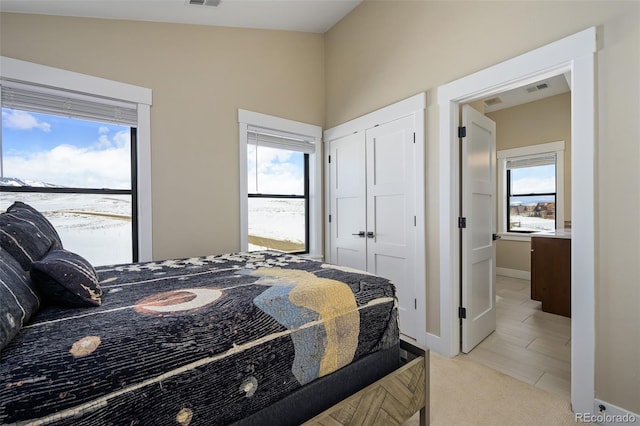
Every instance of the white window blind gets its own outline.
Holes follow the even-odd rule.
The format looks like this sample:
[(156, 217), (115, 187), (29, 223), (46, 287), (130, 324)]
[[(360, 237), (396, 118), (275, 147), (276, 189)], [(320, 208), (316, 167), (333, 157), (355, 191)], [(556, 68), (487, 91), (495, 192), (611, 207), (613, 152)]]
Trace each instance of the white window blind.
[(306, 153), (311, 154), (315, 152), (315, 146), (313, 142), (313, 138), (302, 135), (252, 126), (248, 126), (247, 131), (247, 143), (249, 144)]
[(515, 157), (508, 158), (506, 161), (506, 169), (516, 169), (521, 168), (542, 166), (549, 165), (556, 165), (556, 152), (550, 152), (548, 153), (527, 156)]
[(86, 95), (79, 93), (9, 81), (1, 81), (1, 100), (3, 108), (14, 109), (75, 118), (133, 126), (137, 126), (137, 104)]

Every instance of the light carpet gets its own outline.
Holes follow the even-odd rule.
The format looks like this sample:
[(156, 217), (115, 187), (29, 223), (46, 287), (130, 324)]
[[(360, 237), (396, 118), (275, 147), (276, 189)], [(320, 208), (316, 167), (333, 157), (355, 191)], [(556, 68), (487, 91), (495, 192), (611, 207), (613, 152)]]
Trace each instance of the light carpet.
[[(570, 408), (570, 402), (563, 398), (534, 387), (509, 376), (460, 356), (453, 359), (448, 359), (431, 352), (430, 361), (430, 369), (431, 379), (430, 392), (431, 426), (442, 426), (474, 425), (483, 426), (528, 426), (547, 425), (551, 426), (576, 425), (575, 417)], [(405, 426), (418, 425), (418, 419), (415, 415)]]

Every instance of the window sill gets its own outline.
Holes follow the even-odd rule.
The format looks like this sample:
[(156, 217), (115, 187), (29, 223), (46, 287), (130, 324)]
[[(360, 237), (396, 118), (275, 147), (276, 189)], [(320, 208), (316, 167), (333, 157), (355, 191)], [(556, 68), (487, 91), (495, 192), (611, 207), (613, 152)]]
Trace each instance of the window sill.
[(504, 233), (500, 233), (499, 235), (501, 240), (512, 241), (530, 242), (531, 240), (531, 234), (512, 233), (506, 232)]

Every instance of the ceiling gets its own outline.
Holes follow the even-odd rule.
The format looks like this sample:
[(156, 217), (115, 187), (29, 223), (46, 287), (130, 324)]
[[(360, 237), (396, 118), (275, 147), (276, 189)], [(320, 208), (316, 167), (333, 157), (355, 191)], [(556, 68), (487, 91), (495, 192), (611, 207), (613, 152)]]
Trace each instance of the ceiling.
[[(0, 11), (7, 12), (130, 20), (179, 23), (247, 28), (270, 29), (323, 33), (327, 31), (358, 5), (363, 0), (220, 0), (218, 6), (210, 5), (191, 5), (188, 0), (0, 0)], [(218, 3), (218, 0), (199, 0), (205, 3)]]
[(561, 74), (556, 76), (549, 78), (511, 90), (483, 99), (484, 105), (484, 112), (488, 113), (515, 106), (539, 100), (564, 93), (569, 92), (570, 88), (569, 84), (570, 78), (570, 74)]

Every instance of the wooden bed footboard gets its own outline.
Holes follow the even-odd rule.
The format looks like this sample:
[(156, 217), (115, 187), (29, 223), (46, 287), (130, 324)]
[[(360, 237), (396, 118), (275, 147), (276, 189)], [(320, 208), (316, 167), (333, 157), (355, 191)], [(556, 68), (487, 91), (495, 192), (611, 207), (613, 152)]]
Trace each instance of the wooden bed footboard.
[(407, 352), (407, 362), (398, 369), (304, 423), (305, 426), (316, 426), (362, 425), (401, 425), (413, 416), (416, 412), (420, 411), (420, 425), (425, 426), (429, 424), (429, 351), (417, 347), (401, 339), (401, 349)]

